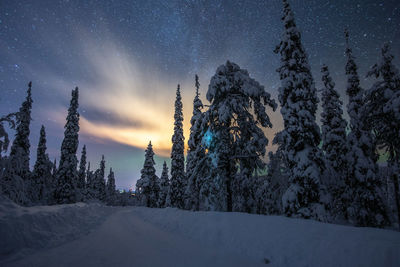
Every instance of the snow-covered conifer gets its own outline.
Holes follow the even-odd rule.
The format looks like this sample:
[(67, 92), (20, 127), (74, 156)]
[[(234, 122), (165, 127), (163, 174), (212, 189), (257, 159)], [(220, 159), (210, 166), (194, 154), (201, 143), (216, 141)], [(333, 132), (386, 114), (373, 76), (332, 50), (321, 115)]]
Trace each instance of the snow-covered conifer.
[(31, 116), (31, 110), (33, 101), (31, 95), (32, 82), (28, 84), (27, 96), (16, 115), (16, 131), (15, 138), (12, 144), (9, 158), (4, 164), (4, 172), (1, 183), (1, 189), (4, 195), (19, 204), (29, 204), (29, 200), (26, 194), (26, 189), (25, 180), (28, 184), (31, 176), (29, 168), (29, 156), (30, 144), (29, 140)]
[(284, 213), (289, 216), (320, 219), (321, 212), (320, 197), (320, 183), (321, 173), (324, 167), (322, 156), (318, 146), (321, 140), (319, 127), (316, 122), (316, 114), (318, 103), (318, 99), (306, 52), (302, 44), (301, 35), (296, 25), (293, 13), (287, 0), (283, 0), (284, 14), (282, 19), (284, 26), (284, 30), (282, 35), (280, 44), (276, 47), (275, 52), (281, 55), (281, 65), (278, 69), (282, 85), (279, 89), (279, 99), (281, 106), (281, 112), (284, 122), (284, 129), (282, 132), (282, 151), (287, 165), (289, 180), (289, 186), (282, 198)]
[(178, 84), (176, 92), (175, 110), (174, 119), (174, 133), (172, 137), (171, 167), (170, 194), (170, 203), (172, 207), (184, 208), (184, 197), (187, 181), (186, 183), (184, 160), (185, 162), (184, 153), (184, 146), (183, 123), (182, 102), (180, 90), (180, 85)]
[[(275, 102), (259, 83), (249, 76), (248, 71), (240, 68), (237, 64), (228, 61), (223, 65), (218, 67), (215, 74), (211, 79), (208, 91), (206, 96), (211, 104), (205, 115), (205, 119), (209, 124), (204, 127), (206, 132), (202, 137), (209, 143), (207, 156), (212, 159), (213, 168), (211, 177), (213, 188), (209, 188), (209, 202), (215, 204), (212, 209), (228, 211), (234, 210), (251, 212), (255, 205), (253, 187), (251, 186), (253, 173), (264, 166), (262, 159), (265, 155), (268, 140), (260, 127), (273, 127), (266, 112), (266, 105), (275, 110), (276, 106)], [(236, 166), (239, 166), (239, 174)]]
[(400, 75), (399, 71), (392, 61), (394, 57), (391, 53), (389, 44), (385, 43), (381, 51), (382, 55), (381, 60), (373, 66), (367, 76), (370, 77), (372, 76), (379, 80), (375, 82), (371, 88), (366, 93), (366, 102), (363, 109), (363, 121), (369, 129), (372, 129), (376, 139), (378, 147), (387, 153), (389, 157), (388, 162), (394, 187), (395, 200), (398, 212), (398, 220), (400, 223), (400, 202), (399, 183), (400, 157)]
[(199, 162), (205, 157), (205, 150), (201, 143), (202, 143), (202, 131), (201, 127), (202, 111), (203, 106), (202, 102), (199, 97), (199, 89), (200, 85), (197, 74), (195, 77), (195, 84), (196, 92), (195, 97), (193, 103), (193, 111), (191, 121), (190, 136), (188, 142), (187, 162), (186, 169), (186, 175), (188, 183), (186, 188), (185, 197), (185, 209), (199, 210), (199, 181), (198, 179), (202, 178), (200, 173), (195, 173), (196, 167)]
[(346, 50), (347, 60), (346, 68), (347, 82), (347, 88), (346, 92), (349, 97), (349, 103), (347, 107), (350, 118), (350, 132), (347, 139), (349, 152), (347, 154), (348, 168), (348, 172), (346, 181), (348, 190), (344, 201), (348, 201), (347, 214), (349, 221), (359, 226), (381, 226), (385, 224), (387, 218), (379, 187), (380, 187), (380, 182), (377, 176), (378, 168), (376, 163), (375, 142), (372, 136), (371, 129), (367, 128), (366, 124), (361, 121), (361, 113), (364, 102), (364, 93), (361, 87), (356, 62), (348, 43), (349, 35), (347, 29), (345, 33), (347, 46)]
[(102, 155), (102, 158), (100, 162), (100, 168), (96, 170), (92, 179), (93, 179), (93, 183), (92, 191), (94, 195), (94, 198), (101, 201), (105, 201), (106, 199), (106, 190), (105, 171), (105, 162), (104, 155)]
[(39, 143), (37, 149), (37, 156), (36, 160), (32, 174), (32, 181), (30, 184), (29, 189), (30, 193), (29, 194), (33, 202), (45, 204), (50, 204), (52, 198), (53, 188), (53, 180), (51, 172), (52, 164), (49, 159), (46, 153), (46, 136), (45, 127), (42, 125), (40, 132), (40, 136)]
[(321, 114), (322, 132), (322, 148), (325, 153), (325, 160), (327, 167), (322, 181), (328, 189), (330, 196), (330, 203), (329, 207), (332, 215), (337, 218), (344, 217), (346, 206), (343, 200), (343, 195), (345, 188), (345, 179), (347, 168), (347, 161), (346, 156), (347, 152), (346, 133), (346, 128), (347, 124), (343, 117), (342, 102), (338, 93), (335, 89), (335, 84), (331, 77), (327, 66), (324, 64), (321, 70), (322, 74), (322, 79), (324, 86), (322, 90), (322, 108), (323, 110)]
[(141, 178), (137, 180), (136, 187), (136, 195), (138, 199), (138, 204), (142, 206), (151, 207), (153, 208), (158, 206), (159, 188), (158, 179), (154, 166), (155, 165), (154, 158), (154, 153), (152, 147), (151, 141), (150, 141), (147, 148), (145, 152), (145, 159), (143, 167), (141, 171)]
[(114, 173), (112, 170), (112, 168), (110, 168), (110, 172), (108, 176), (106, 187), (107, 204), (110, 205), (115, 205), (116, 203), (116, 189)]
[[(343, 104), (338, 93), (335, 89), (335, 84), (330, 76), (328, 67), (324, 65), (321, 70), (322, 72), (322, 80), (324, 84), (324, 88), (322, 90), (322, 106), (323, 110), (321, 114), (322, 130), (322, 141), (323, 143), (322, 148), (325, 153), (326, 160), (329, 166), (332, 167), (337, 174), (343, 174), (346, 169), (346, 155), (347, 151), (346, 140), (346, 130), (347, 122), (342, 118), (343, 113), (342, 106)], [(337, 178), (344, 178), (342, 176)]]
[(25, 179), (29, 178), (29, 158), (30, 160), (29, 152), (30, 146), (29, 137), (30, 131), (31, 113), (32, 105), (33, 101), (31, 95), (32, 82), (28, 83), (28, 88), (26, 100), (23, 102), (21, 107), (17, 115), (17, 126), (16, 131), (15, 138), (12, 145), (10, 155), (10, 162), (12, 167), (21, 178)]
[(164, 160), (162, 172), (160, 179), (160, 188), (158, 204), (159, 208), (166, 207), (168, 203), (167, 200), (170, 187), (170, 181), (168, 175), (168, 168), (166, 163)]
[[(285, 165), (284, 165), (282, 152), (280, 148), (274, 153), (269, 151), (269, 161), (267, 169), (267, 175), (259, 177), (258, 183), (255, 184), (256, 188), (255, 190), (256, 194), (257, 208), (256, 213), (261, 214), (281, 214), (283, 209), (282, 208), (282, 196), (286, 191), (288, 187), (288, 178), (285, 173), (284, 169)], [(274, 144), (277, 144), (277, 140), (279, 136), (279, 132), (274, 139)]]
[(61, 148), (61, 154), (58, 171), (57, 172), (57, 187), (55, 192), (55, 196), (57, 203), (74, 203), (77, 199), (76, 192), (77, 170), (77, 158), (76, 154), (79, 142), (78, 138), (79, 126), (78, 99), (78, 86), (72, 92), (72, 97), (68, 111), (67, 120), (64, 133), (64, 139)]

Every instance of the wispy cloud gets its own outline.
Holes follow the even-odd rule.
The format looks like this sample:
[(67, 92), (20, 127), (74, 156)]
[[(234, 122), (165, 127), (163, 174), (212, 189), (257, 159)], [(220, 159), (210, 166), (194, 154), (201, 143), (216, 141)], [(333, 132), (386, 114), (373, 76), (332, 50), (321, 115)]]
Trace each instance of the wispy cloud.
[[(145, 148), (151, 139), (157, 154), (164, 156), (169, 156), (173, 131), (173, 118), (176, 84), (163, 74), (157, 72), (155, 68), (143, 65), (128, 52), (112, 43), (99, 45), (86, 39), (82, 51), (83, 58), (79, 60), (88, 71), (87, 79), (83, 78), (77, 81), (80, 91), (81, 133), (141, 148)], [(193, 94), (184, 94), (185, 116), (185, 135), (188, 136), (189, 122)], [(71, 81), (67, 81), (54, 74), (49, 80), (53, 87), (64, 89), (67, 85), (71, 85)], [(65, 116), (65, 108), (54, 113), (58, 121), (65, 123), (61, 116)], [(150, 68), (153, 72), (145, 72)]]

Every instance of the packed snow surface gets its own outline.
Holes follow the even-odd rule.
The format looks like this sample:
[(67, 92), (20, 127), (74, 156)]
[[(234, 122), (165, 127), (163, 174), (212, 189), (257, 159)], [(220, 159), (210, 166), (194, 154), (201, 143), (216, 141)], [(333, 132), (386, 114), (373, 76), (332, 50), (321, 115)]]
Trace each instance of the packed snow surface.
[(369, 228), (361, 228), (321, 223), (310, 220), (293, 219), (279, 216), (264, 216), (239, 213), (205, 212), (192, 212), (169, 208), (163, 209), (153, 209), (138, 207), (106, 207), (99, 204), (78, 204), (24, 208), (3, 201), (0, 205), (0, 266), (230, 266), (374, 266), (400, 266), (400, 233), (395, 231)]

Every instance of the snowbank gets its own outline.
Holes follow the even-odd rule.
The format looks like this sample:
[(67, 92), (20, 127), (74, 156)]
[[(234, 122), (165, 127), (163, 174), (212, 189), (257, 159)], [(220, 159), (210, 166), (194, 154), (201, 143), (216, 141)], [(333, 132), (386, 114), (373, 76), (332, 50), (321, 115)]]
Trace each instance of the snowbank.
[(96, 203), (91, 204), (79, 203), (67, 205), (45, 206), (25, 207), (21, 207), (6, 199), (2, 198), (0, 200), (0, 260), (21, 257), (35, 249), (53, 247), (87, 234), (96, 226), (102, 223), (115, 209)]
[(361, 228), (321, 223), (310, 220), (294, 219), (277, 216), (264, 216), (239, 213), (203, 212), (192, 212), (169, 208), (163, 209), (152, 209), (140, 207), (106, 207), (99, 204), (82, 204), (22, 208), (4, 200), (0, 205), (0, 266), (7, 266), (135, 266), (148, 267), (211, 266), (225, 267), (244, 266), (308, 266), (329, 267), (352, 266), (374, 267), (385, 266), (400, 266), (400, 233), (395, 231), (370, 228)]
[(400, 266), (400, 233), (395, 231), (371, 228), (362, 228), (322, 223), (311, 220), (295, 219), (278, 216), (267, 216), (238, 213), (204, 212), (193, 212), (174, 209), (158, 209), (136, 208), (135, 212), (144, 220), (161, 228), (165, 231), (174, 233), (200, 242), (207, 246), (230, 251), (261, 261), (265, 260), (269, 262), (268, 266), (322, 266), (326, 267), (353, 266), (373, 267), (382, 266)]

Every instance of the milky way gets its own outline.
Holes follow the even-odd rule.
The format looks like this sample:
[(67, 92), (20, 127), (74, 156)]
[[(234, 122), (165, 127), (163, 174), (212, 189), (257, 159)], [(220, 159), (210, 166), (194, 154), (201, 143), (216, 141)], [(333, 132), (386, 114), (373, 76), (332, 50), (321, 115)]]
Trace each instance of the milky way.
[[(80, 105), (81, 125), (80, 146), (87, 143), (89, 158), (92, 164), (98, 164), (101, 154), (105, 154), (109, 166), (116, 170), (117, 184), (120, 188), (132, 187), (138, 178), (144, 155), (143, 148), (151, 138), (160, 157), (156, 158), (158, 170), (162, 167), (161, 161), (168, 155), (173, 126), (173, 104), (176, 84), (181, 83), (184, 102), (185, 134), (187, 140), (194, 88), (194, 74), (198, 74), (202, 85), (201, 94), (203, 101), (210, 79), (216, 68), (228, 59), (235, 62), (244, 68), (276, 98), (280, 81), (275, 69), (279, 66), (279, 57), (272, 52), (282, 32), (281, 15), (281, 0), (251, 1), (118, 1), (31, 1), (1, 0), (0, 5), (0, 115), (16, 111), (25, 96), (27, 82), (33, 80), (33, 120), (31, 129), (32, 159), (33, 164), (40, 126), (44, 124), (47, 128), (49, 153), (51, 158), (58, 158), (70, 93), (75, 86), (79, 86), (81, 91)], [(351, 34), (351, 43), (359, 66), (363, 87), (369, 86), (372, 81), (364, 78), (368, 69), (376, 60), (383, 42), (391, 41), (396, 64), (400, 66), (400, 2), (396, 0), (388, 1), (361, 0), (357, 1), (340, 0), (332, 1), (323, 0), (297, 1), (291, 3), (307, 51), (316, 83), (320, 88), (320, 68), (323, 63), (329, 65), (338, 90), (346, 104), (344, 70), (345, 61), (343, 30), (347, 27)], [(272, 117), (275, 129), (266, 132), (269, 138), (283, 126), (280, 113), (276, 112)]]

